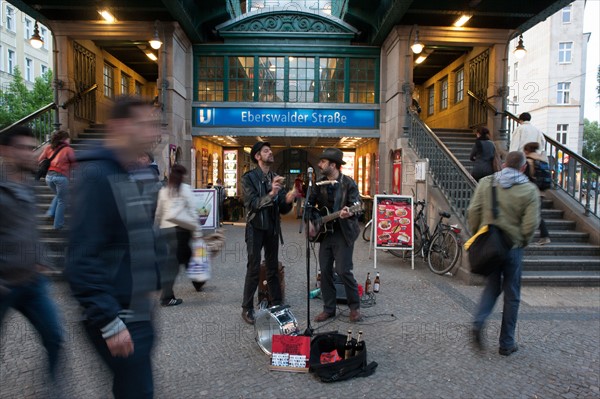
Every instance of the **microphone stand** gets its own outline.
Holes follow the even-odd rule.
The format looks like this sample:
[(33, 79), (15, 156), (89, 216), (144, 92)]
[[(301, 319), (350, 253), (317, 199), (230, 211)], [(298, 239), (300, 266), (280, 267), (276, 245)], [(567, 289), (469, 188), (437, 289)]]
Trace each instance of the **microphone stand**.
[(302, 335), (312, 337), (314, 331), (311, 325), (310, 310), (310, 247), (308, 222), (309, 224), (308, 210), (312, 209), (312, 205), (308, 203), (313, 187), (312, 177), (313, 173), (309, 173), (309, 180), (303, 210), (302, 223), (301, 221), (300, 232), (302, 232), (302, 226), (306, 225), (306, 232), (305, 236), (306, 248), (306, 287), (307, 309), (307, 328)]

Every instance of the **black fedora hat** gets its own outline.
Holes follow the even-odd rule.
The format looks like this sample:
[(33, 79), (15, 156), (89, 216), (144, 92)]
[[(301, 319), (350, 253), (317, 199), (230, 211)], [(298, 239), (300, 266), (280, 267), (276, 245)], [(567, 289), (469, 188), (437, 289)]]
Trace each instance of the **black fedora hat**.
[(338, 165), (343, 165), (347, 163), (343, 160), (343, 153), (340, 149), (336, 148), (326, 148), (321, 155), (319, 159), (326, 159), (332, 162), (334, 162)]
[(252, 160), (254, 163), (258, 163), (258, 162), (255, 157), (256, 154), (260, 152), (263, 147), (266, 146), (271, 147), (270, 143), (265, 141), (259, 141), (253, 145), (250, 155)]

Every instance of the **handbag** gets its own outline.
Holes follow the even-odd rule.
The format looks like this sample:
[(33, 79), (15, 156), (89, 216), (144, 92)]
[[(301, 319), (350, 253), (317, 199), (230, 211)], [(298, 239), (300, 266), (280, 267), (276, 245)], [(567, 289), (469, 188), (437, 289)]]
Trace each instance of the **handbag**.
[(185, 199), (181, 197), (178, 197), (173, 199), (169, 202), (169, 206), (166, 215), (165, 220), (187, 230), (194, 231), (198, 228), (198, 222), (195, 216), (192, 211), (187, 208)]
[(209, 252), (205, 241), (199, 237), (194, 237), (192, 247), (193, 250), (192, 257), (188, 265), (187, 272), (187, 276), (194, 282), (203, 283), (211, 279), (211, 261)]
[(67, 145), (63, 145), (56, 150), (55, 151), (51, 156), (50, 158), (45, 158), (39, 162), (38, 167), (38, 169), (35, 175), (35, 179), (36, 181), (41, 179), (42, 177), (46, 177), (47, 174), (52, 161), (58, 154), (63, 148), (67, 147)]
[[(502, 230), (492, 223), (481, 227), (474, 236), (467, 241), (464, 246), (467, 252), (472, 273), (480, 275), (487, 276), (502, 268), (508, 257), (508, 253), (513, 245), (512, 241)], [(497, 219), (498, 213), (496, 191), (496, 183), (494, 177), (492, 179), (492, 208), (493, 220)]]

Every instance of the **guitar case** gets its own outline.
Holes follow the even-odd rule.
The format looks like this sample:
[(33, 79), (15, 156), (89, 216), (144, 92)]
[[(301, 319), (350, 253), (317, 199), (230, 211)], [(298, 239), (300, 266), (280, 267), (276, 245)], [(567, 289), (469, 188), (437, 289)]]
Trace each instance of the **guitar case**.
[[(263, 300), (267, 300), (269, 308), (271, 305), (271, 299), (269, 295), (266, 274), (266, 264), (263, 260), (260, 265), (259, 272), (258, 300), (260, 304)], [(284, 267), (280, 261), (278, 267), (278, 275), (281, 289), (282, 299), (286, 298), (285, 297), (285, 278)]]

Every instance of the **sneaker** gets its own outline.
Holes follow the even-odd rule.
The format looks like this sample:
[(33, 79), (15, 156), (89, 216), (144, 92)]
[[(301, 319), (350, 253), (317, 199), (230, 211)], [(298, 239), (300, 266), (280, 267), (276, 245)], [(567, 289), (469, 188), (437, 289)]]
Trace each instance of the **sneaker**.
[(516, 344), (511, 348), (507, 349), (503, 348), (499, 348), (499, 354), (503, 356), (509, 356), (513, 353), (517, 352), (518, 351), (518, 347)]
[(551, 239), (548, 237), (542, 237), (544, 238), (540, 238), (540, 240), (536, 242), (536, 244), (541, 246), (547, 244), (551, 243)]
[(255, 323), (254, 310), (252, 309), (243, 309), (242, 314), (242, 319), (247, 323), (251, 325), (254, 325)]
[(166, 307), (172, 306), (176, 306), (182, 303), (183, 301), (182, 299), (176, 298), (173, 297), (173, 298), (162, 300), (161, 301), (161, 306)]

